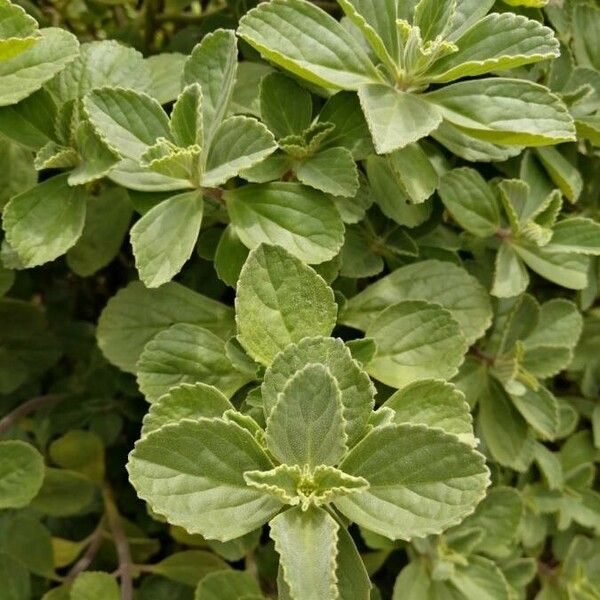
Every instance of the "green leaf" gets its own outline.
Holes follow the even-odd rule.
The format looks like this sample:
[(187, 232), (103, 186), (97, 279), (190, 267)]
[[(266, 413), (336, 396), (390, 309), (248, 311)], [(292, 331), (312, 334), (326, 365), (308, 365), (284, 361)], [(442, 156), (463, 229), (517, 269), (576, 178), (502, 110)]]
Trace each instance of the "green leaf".
[(237, 43), (234, 31), (219, 29), (204, 36), (202, 40), (192, 51), (184, 66), (183, 77), (184, 85), (199, 83), (202, 89), (202, 113), (204, 144), (205, 149), (210, 147), (217, 128), (225, 116), (230, 103), (234, 88), (237, 68)]
[(432, 215), (432, 204), (428, 202), (419, 205), (415, 205), (410, 202), (403, 186), (394, 172), (390, 161), (387, 157), (372, 155), (366, 160), (366, 167), (368, 178), (371, 188), (366, 190), (373, 198), (385, 216), (391, 219), (398, 224), (413, 228), (422, 224)]
[[(476, 508), (474, 513), (466, 519), (454, 530), (455, 532), (466, 531), (470, 529), (479, 529), (482, 534), (472, 552), (500, 559), (510, 557), (516, 541), (524, 507), (520, 494), (516, 489), (502, 486), (490, 489), (486, 497)], [(448, 534), (451, 539), (454, 532), (450, 530)]]
[(370, 600), (373, 587), (361, 556), (358, 551), (352, 537), (344, 527), (340, 527), (338, 531), (338, 543), (337, 568), (336, 575), (338, 580), (339, 600)]
[(174, 52), (170, 52), (149, 56), (145, 61), (150, 73), (151, 83), (149, 87), (153, 96), (163, 105), (176, 100), (182, 90), (181, 76), (187, 56), (183, 54)]
[(337, 309), (332, 291), (320, 276), (281, 247), (261, 245), (251, 252), (242, 270), (238, 283), (238, 293), (236, 299), (236, 315), (239, 340), (251, 357), (262, 364), (269, 365), (278, 353), (290, 344), (297, 342), (306, 337), (330, 334), (335, 324)]
[(559, 221), (553, 229), (553, 235), (551, 241), (551, 248), (553, 252), (560, 253), (569, 253), (595, 255), (600, 255), (600, 223), (589, 218), (581, 217), (573, 217)]
[(44, 514), (54, 517), (65, 517), (79, 514), (90, 509), (96, 490), (94, 483), (87, 477), (79, 473), (64, 469), (46, 468), (43, 483), (38, 494), (31, 503), (31, 507)]
[(180, 323), (158, 333), (144, 348), (137, 363), (137, 379), (140, 389), (149, 402), (153, 402), (165, 394), (172, 388), (183, 383), (203, 383), (214, 386), (229, 397), (250, 380), (248, 376), (234, 369), (225, 351), (225, 344), (223, 340), (208, 330), (193, 324)]
[(84, 98), (84, 109), (87, 116), (94, 129), (109, 146), (119, 152), (123, 157), (135, 160), (139, 160), (148, 147), (152, 145), (160, 138), (170, 139), (169, 119), (159, 103), (148, 95), (128, 89), (107, 87), (93, 91)]
[(287, 382), (268, 418), (265, 438), (268, 448), (275, 458), (288, 465), (307, 466), (311, 469), (319, 465), (336, 465), (347, 450), (344, 418), (342, 414), (341, 392), (336, 381), (325, 366), (317, 364), (308, 364)]
[(528, 467), (531, 461), (533, 452), (533, 444), (528, 432), (528, 425), (516, 410), (512, 402), (500, 385), (497, 381), (489, 380), (487, 393), (482, 394), (479, 399), (479, 425), (481, 429), (481, 435), (487, 448), (495, 460), (502, 465), (523, 473)]
[(49, 179), (12, 199), (5, 208), (3, 214), (3, 226), (6, 233), (6, 238), (26, 267), (34, 267), (53, 260), (62, 255), (77, 242), (83, 231), (86, 208), (86, 193), (82, 187), (70, 187), (67, 182), (68, 174), (61, 174)]
[(248, 572), (240, 571), (230, 570), (211, 573), (202, 578), (195, 592), (194, 600), (244, 600), (248, 597), (254, 599), (254, 595), (258, 598), (262, 598), (262, 593), (255, 579)]
[(553, 440), (557, 435), (559, 424), (559, 406), (556, 398), (549, 390), (542, 386), (535, 390), (528, 389), (521, 395), (511, 394), (512, 401), (517, 409), (533, 429), (544, 439)]
[(158, 563), (150, 566), (148, 570), (174, 581), (193, 587), (197, 586), (205, 577), (213, 573), (220, 572), (229, 568), (228, 564), (220, 558), (209, 552), (201, 550), (184, 550), (186, 551), (176, 552), (168, 556)]
[(496, 256), (493, 283), (490, 293), (495, 296), (501, 298), (508, 298), (517, 296), (523, 293), (527, 288), (529, 284), (529, 275), (525, 266), (510, 244), (505, 242), (500, 245), (498, 252)]
[(143, 420), (141, 433), (142, 437), (168, 424), (177, 423), (184, 419), (196, 419), (200, 417), (221, 417), (226, 411), (234, 408), (225, 395), (215, 387), (204, 383), (198, 382), (194, 384), (183, 383), (170, 388), (168, 392), (152, 403)]
[(42, 455), (32, 446), (19, 440), (0, 441), (0, 509), (15, 508), (21, 508), (29, 504), (41, 488), (44, 477), (44, 465)]
[(586, 256), (574, 254), (567, 254), (553, 251), (552, 243), (541, 248), (523, 241), (515, 242), (511, 244), (515, 251), (526, 264), (534, 271), (546, 279), (569, 289), (584, 289), (587, 285), (587, 276), (589, 260)]
[(485, 466), (484, 457), (451, 435), (420, 425), (385, 425), (375, 429), (353, 448), (339, 466), (347, 474), (364, 477), (371, 485), (367, 491), (336, 499), (336, 505), (346, 517), (364, 527), (390, 539), (409, 539), (437, 533), (459, 522), (472, 511), (485, 494), (485, 490), (489, 483), (489, 472)]
[[(395, 582), (392, 600), (427, 600), (431, 597), (430, 593), (431, 579), (423, 561), (417, 560), (408, 563), (400, 572)], [(451, 596), (447, 595), (447, 600), (452, 600)]]
[(67, 251), (67, 263), (70, 269), (80, 276), (85, 277), (92, 275), (110, 263), (118, 254), (130, 223), (132, 210), (128, 195), (124, 189), (113, 186), (107, 186), (98, 196), (88, 195), (87, 200), (84, 226), (82, 234), (74, 246)]
[(488, 237), (495, 234), (500, 225), (500, 216), (497, 201), (491, 189), (481, 175), (476, 170), (468, 168), (452, 169), (442, 177), (439, 189), (439, 194), (445, 207), (450, 213), (456, 222), (467, 231), (479, 237)]
[(115, 578), (109, 574), (104, 572), (98, 572), (88, 571), (78, 575), (73, 584), (70, 591), (70, 600), (119, 600), (120, 597), (119, 588)]
[(249, 185), (235, 190), (227, 191), (224, 195), (233, 227), (241, 240), (248, 248), (253, 249), (263, 243), (283, 246), (299, 259), (309, 263), (321, 263), (331, 259), (338, 253), (343, 243), (343, 223), (332, 201), (322, 193), (295, 183), (278, 182), (264, 185)]
[(426, 153), (418, 143), (414, 143), (402, 149), (395, 151), (389, 155), (390, 166), (399, 183), (410, 200), (416, 204), (422, 203), (432, 195), (438, 186), (439, 182), (439, 177)]
[(374, 388), (367, 375), (352, 357), (350, 351), (340, 339), (316, 337), (317, 338), (306, 338), (295, 344), (289, 346), (276, 356), (272, 364), (266, 371), (261, 389), (265, 417), (269, 417), (288, 381), (307, 364), (323, 364), (335, 380), (340, 391), (346, 432), (349, 446), (354, 445), (363, 434), (373, 407)]
[(15, 104), (41, 88), (43, 84), (51, 79), (76, 57), (79, 51), (79, 45), (75, 36), (64, 29), (52, 28), (40, 29), (40, 38), (35, 44), (17, 55), (5, 60), (0, 60), (0, 107)]
[(474, 447), (477, 442), (474, 436), (471, 416), (464, 395), (452, 384), (437, 380), (425, 380), (407, 385), (390, 396), (382, 406), (394, 410), (393, 423), (400, 424), (406, 423), (427, 425), (427, 427), (440, 429), (445, 432), (456, 435), (460, 441)]
[(169, 141), (163, 138), (159, 138), (157, 142), (146, 149), (140, 158), (139, 164), (142, 168), (159, 174), (165, 177), (181, 181), (180, 188), (185, 188), (192, 187), (192, 184), (198, 181), (199, 168), (201, 149), (199, 146), (195, 145), (185, 148), (181, 148)]
[(280, 557), (280, 566), (284, 580), (289, 587), (291, 600), (335, 600), (338, 596), (336, 570), (337, 549), (339, 525), (324, 509), (314, 507), (304, 512), (299, 508), (288, 509), (270, 521), (271, 538), (275, 541), (275, 548)]
[(354, 197), (358, 191), (359, 183), (358, 171), (350, 151), (344, 148), (338, 147), (323, 150), (299, 162), (295, 169), (296, 176), (301, 183), (332, 195), (346, 197)]
[(37, 42), (39, 36), (38, 29), (38, 25), (35, 19), (27, 14), (24, 9), (19, 6), (8, 1), (4, 1), (0, 6), (0, 60), (5, 60), (19, 54)]
[(310, 126), (312, 119), (313, 104), (310, 92), (288, 77), (276, 72), (263, 77), (260, 86), (260, 115), (262, 120), (278, 140), (290, 135), (300, 135)]
[(45, 578), (54, 578), (54, 568), (52, 540), (49, 530), (34, 517), (21, 513), (12, 519), (4, 534), (5, 538), (0, 546), (0, 553), (4, 552), (17, 560), (32, 573)]
[(523, 16), (510, 13), (494, 13), (483, 18), (456, 41), (458, 51), (443, 58), (435, 63), (431, 70), (427, 71), (427, 77), (436, 82), (446, 82), (465, 77), (470, 77), (503, 70), (513, 69), (524, 65), (554, 58), (560, 55), (558, 42), (551, 29)]
[[(305, 0), (275, 0), (250, 11), (240, 20), (238, 35), (261, 53), (265, 59), (311, 82), (321, 86), (340, 89), (355, 90), (359, 85), (373, 81), (380, 81), (381, 77), (358, 41), (338, 22), (326, 12)], [(319, 44), (315, 44), (315, 40), (319, 40)]]
[(98, 435), (89, 431), (72, 429), (52, 442), (49, 447), (49, 455), (55, 465), (84, 475), (92, 480), (99, 481), (103, 480), (105, 469), (104, 460), (105, 462), (104, 448), (102, 440)]
[(147, 287), (155, 288), (171, 280), (181, 269), (193, 252), (200, 229), (203, 213), (203, 197), (197, 190), (174, 196), (158, 204), (143, 216), (132, 228), (130, 235), (137, 268), (141, 279)]
[(459, 39), (462, 35), (485, 16), (494, 4), (494, 0), (463, 0), (457, 3), (456, 11), (451, 30), (448, 37), (452, 41)]
[(384, 84), (368, 84), (359, 86), (358, 92), (361, 105), (378, 154), (386, 154), (409, 145), (428, 135), (438, 127), (442, 121), (442, 114), (436, 105), (427, 101), (424, 97), (398, 90)]
[(537, 155), (550, 175), (553, 181), (561, 190), (566, 197), (572, 202), (576, 202), (581, 194), (583, 187), (583, 181), (580, 173), (556, 148), (550, 147), (536, 149)]
[(369, 485), (365, 478), (351, 476), (331, 466), (319, 465), (311, 469), (307, 466), (282, 464), (277, 467), (268, 471), (249, 471), (244, 474), (244, 479), (249, 486), (274, 496), (284, 503), (294, 506), (300, 505), (302, 510), (306, 510), (311, 506), (320, 506), (329, 504), (338, 497), (368, 489)]
[(467, 344), (458, 324), (449, 311), (437, 305), (421, 301), (402, 301), (389, 307), (377, 315), (365, 332), (366, 336), (373, 339), (378, 348), (374, 359), (366, 365), (367, 372), (373, 377), (391, 387), (399, 388), (418, 380), (436, 378), (449, 379), (457, 373), (467, 348)]
[(175, 323), (190, 323), (207, 329), (224, 339), (229, 337), (234, 327), (233, 314), (231, 308), (176, 283), (168, 283), (155, 290), (149, 290), (139, 282), (133, 282), (118, 292), (108, 303), (101, 315), (98, 323), (97, 338), (99, 347), (110, 362), (125, 371), (135, 373), (136, 363), (146, 343), (159, 332)]
[(140, 497), (149, 503), (153, 511), (166, 517), (171, 523), (181, 526), (190, 533), (199, 533), (207, 538), (228, 541), (254, 530), (279, 511), (282, 503), (247, 486), (243, 478), (243, 473), (250, 470), (267, 470), (273, 467), (268, 458), (249, 432), (233, 422), (216, 419), (201, 418), (195, 421), (184, 420), (177, 424), (166, 425), (138, 441), (129, 459), (128, 468), (130, 479)]
[(451, 28), (456, 11), (457, 2), (454, 0), (420, 0), (415, 7), (413, 20), (413, 24), (419, 28), (424, 42), (434, 41), (438, 36), (445, 37)]
[(263, 124), (252, 118), (243, 116), (231, 116), (224, 121), (215, 129), (214, 138), (209, 148), (202, 180), (203, 185), (209, 187), (216, 187), (223, 184), (243, 171), (259, 163), (275, 151), (277, 146), (273, 136)]
[(104, 40), (82, 44), (77, 58), (73, 61), (54, 78), (50, 81), (46, 87), (59, 105), (63, 105), (70, 101), (80, 99), (93, 90), (108, 86), (124, 88), (141, 92), (147, 92), (151, 86), (151, 77), (149, 68), (141, 53), (133, 48), (125, 46), (114, 40)]
[(222, 234), (217, 247), (214, 259), (215, 269), (219, 278), (231, 287), (235, 288), (242, 268), (248, 256), (249, 252), (247, 248), (240, 240), (232, 226), (228, 225)]
[(30, 577), (28, 571), (19, 561), (4, 553), (0, 553), (0, 577), (3, 583), (3, 600), (31, 600), (31, 586)]
[(457, 589), (461, 591), (461, 595), (468, 598), (477, 598), (483, 600), (510, 600), (510, 590), (507, 582), (502, 572), (494, 562), (479, 556), (475, 556), (470, 558), (468, 565), (464, 566), (459, 566), (455, 571), (451, 578), (452, 582)]
[(492, 312), (488, 294), (478, 281), (461, 268), (450, 263), (433, 260), (427, 260), (399, 268), (370, 286), (349, 300), (340, 317), (340, 322), (364, 331), (368, 329), (382, 310), (397, 302), (407, 300), (421, 300), (438, 304), (448, 310), (460, 325), (466, 340), (470, 344), (480, 337), (491, 324)]
[(37, 183), (38, 175), (33, 166), (33, 157), (31, 152), (14, 143), (3, 140), (3, 151), (0, 155), (0, 209), (4, 208), (5, 205), (12, 197), (32, 188)]
[(173, 107), (170, 119), (170, 127), (173, 138), (180, 147), (185, 148), (195, 145), (202, 147), (204, 143), (203, 120), (202, 108), (203, 102), (202, 89), (199, 83), (195, 83), (187, 86), (178, 97)]
[(591, 68), (596, 70), (600, 70), (600, 51), (597, 46), (597, 32), (600, 25), (600, 11), (596, 5), (584, 3), (576, 3), (573, 8), (573, 27), (574, 31), (573, 42), (573, 50), (578, 64), (582, 66)]
[(444, 118), (474, 137), (499, 144), (538, 146), (550, 145), (575, 140), (574, 124), (565, 106), (560, 99), (543, 86), (524, 80), (495, 78), (466, 81), (446, 86), (425, 95), (426, 100), (438, 106)]

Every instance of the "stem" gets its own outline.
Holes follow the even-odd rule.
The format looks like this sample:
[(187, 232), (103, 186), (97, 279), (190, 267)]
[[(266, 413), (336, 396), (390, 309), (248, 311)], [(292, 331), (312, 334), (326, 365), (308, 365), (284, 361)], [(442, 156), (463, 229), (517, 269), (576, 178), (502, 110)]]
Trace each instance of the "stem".
[(202, 188), (202, 193), (207, 196), (215, 200), (220, 203), (224, 202), (223, 201), (223, 197), (224, 191), (219, 188)]
[(66, 399), (67, 395), (52, 394), (36, 397), (25, 402), (3, 417), (0, 421), (0, 435), (4, 434), (14, 426), (22, 419), (31, 413), (41, 408), (52, 406)]
[(90, 565), (98, 552), (102, 544), (104, 531), (104, 517), (102, 517), (99, 522), (96, 528), (91, 535), (89, 539), (89, 544), (85, 552), (73, 566), (64, 579), (64, 583), (70, 583), (82, 572), (86, 570)]
[(106, 485), (103, 492), (107, 521), (112, 534), (119, 562), (119, 574), (121, 586), (121, 600), (132, 600), (133, 596), (133, 579), (132, 574), (133, 566), (129, 544), (123, 527), (121, 515), (119, 513), (113, 495), (112, 490)]

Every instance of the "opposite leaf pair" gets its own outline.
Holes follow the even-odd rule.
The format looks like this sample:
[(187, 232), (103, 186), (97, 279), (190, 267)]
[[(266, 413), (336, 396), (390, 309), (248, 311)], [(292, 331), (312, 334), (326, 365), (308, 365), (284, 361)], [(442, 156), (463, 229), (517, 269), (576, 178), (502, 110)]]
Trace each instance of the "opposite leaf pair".
[(250, 416), (237, 411), (216, 389), (200, 384), (175, 388), (152, 405), (128, 467), (132, 484), (156, 512), (193, 533), (225, 541), (246, 534), (270, 519), (271, 535), (279, 552), (281, 597), (297, 600), (335, 598), (368, 598), (370, 583), (353, 542), (334, 508), (355, 523), (393, 539), (408, 539), (442, 531), (469, 514), (484, 494), (489, 480), (482, 456), (471, 447), (475, 444), (468, 408), (461, 394), (444, 382), (426, 381), (398, 392), (373, 414), (373, 390), (364, 372), (341, 341), (328, 338), (312, 338), (290, 346), (280, 353), (266, 372), (260, 394), (266, 423), (265, 430)]

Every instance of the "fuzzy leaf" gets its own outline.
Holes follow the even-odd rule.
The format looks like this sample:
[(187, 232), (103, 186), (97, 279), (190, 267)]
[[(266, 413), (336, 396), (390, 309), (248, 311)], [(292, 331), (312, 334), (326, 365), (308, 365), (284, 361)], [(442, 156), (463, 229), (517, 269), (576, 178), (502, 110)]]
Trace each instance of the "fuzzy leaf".
[(291, 343), (298, 342), (305, 337), (330, 334), (335, 324), (337, 309), (332, 292), (321, 277), (282, 248), (262, 245), (251, 252), (240, 274), (236, 302), (238, 339), (252, 358), (266, 365), (270, 364), (278, 353)]
[(358, 191), (359, 183), (358, 171), (350, 151), (344, 148), (330, 148), (317, 153), (300, 162), (295, 168), (296, 176), (300, 182), (328, 194), (345, 197), (354, 197)]
[(247, 186), (226, 192), (225, 196), (232, 224), (241, 241), (250, 249), (255, 248), (262, 243), (280, 245), (301, 260), (310, 263), (319, 263), (332, 259), (339, 251), (343, 242), (343, 223), (332, 201), (320, 192), (295, 183), (278, 182), (264, 185)]
[[(305, 0), (276, 0), (269, 3), (265, 3), (247, 13), (240, 21), (238, 35), (261, 53), (264, 58), (317, 85), (340, 89), (355, 90), (359, 85), (373, 81), (380, 81), (381, 77), (360, 44), (341, 24), (323, 10)], [(319, 39), (319, 44), (315, 45), (315, 39)]]
[(234, 369), (226, 354), (224, 341), (204, 328), (190, 324), (180, 323), (158, 333), (145, 347), (137, 363), (137, 378), (140, 389), (149, 402), (153, 402), (168, 392), (172, 388), (183, 383), (195, 383), (199, 382), (215, 386), (229, 398), (248, 381), (248, 376)]
[(130, 235), (137, 268), (141, 279), (147, 287), (155, 288), (171, 280), (181, 269), (193, 252), (200, 229), (203, 213), (203, 199), (198, 190), (174, 196), (158, 204), (144, 215), (131, 229)]
[(129, 459), (128, 468), (130, 479), (140, 497), (148, 502), (154, 511), (165, 516), (171, 523), (182, 527), (190, 533), (198, 533), (207, 538), (226, 541), (242, 536), (260, 526), (280, 510), (281, 502), (248, 487), (243, 478), (243, 472), (251, 470), (267, 470), (272, 467), (268, 458), (249, 432), (235, 423), (217, 419), (201, 418), (195, 421), (184, 420), (176, 424), (164, 426), (138, 441)]
[(319, 465), (336, 465), (345, 453), (347, 437), (344, 430), (345, 425), (342, 413), (341, 393), (337, 383), (326, 367), (318, 364), (308, 364), (287, 382), (267, 420), (266, 442), (270, 451), (280, 462), (290, 465), (307, 466), (311, 469)]
[(485, 494), (485, 490), (489, 483), (489, 472), (485, 466), (483, 456), (451, 435), (420, 425), (388, 425), (375, 429), (353, 448), (339, 466), (348, 474), (364, 477), (371, 485), (367, 491), (336, 499), (336, 505), (346, 517), (364, 527), (390, 539), (409, 539), (437, 533), (461, 520), (472, 511)]

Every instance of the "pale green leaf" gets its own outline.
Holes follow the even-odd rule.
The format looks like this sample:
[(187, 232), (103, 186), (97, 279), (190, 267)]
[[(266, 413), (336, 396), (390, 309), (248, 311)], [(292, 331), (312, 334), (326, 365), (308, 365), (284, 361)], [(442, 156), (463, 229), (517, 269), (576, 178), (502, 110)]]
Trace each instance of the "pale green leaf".
[(280, 510), (281, 502), (248, 487), (243, 478), (243, 472), (251, 470), (267, 470), (273, 467), (268, 458), (249, 432), (235, 423), (221, 420), (201, 418), (195, 421), (184, 420), (177, 424), (166, 425), (138, 441), (129, 459), (128, 468), (130, 479), (139, 496), (150, 504), (154, 512), (165, 516), (171, 523), (182, 527), (190, 533), (198, 533), (207, 538), (225, 541), (239, 537), (259, 527)]
[(370, 286), (349, 300), (340, 316), (340, 322), (365, 331), (375, 319), (379, 313), (392, 304), (404, 300), (421, 300), (436, 303), (448, 310), (460, 325), (468, 344), (481, 337), (491, 323), (492, 311), (488, 294), (478, 281), (461, 268), (450, 263), (433, 260), (427, 260), (399, 268)]
[(536, 390), (527, 389), (524, 394), (520, 395), (511, 394), (512, 400), (515, 406), (522, 416), (537, 433), (544, 439), (552, 440), (556, 437), (559, 425), (559, 407), (556, 398), (547, 388), (541, 386)]
[(275, 406), (288, 381), (307, 364), (323, 364), (335, 380), (340, 390), (346, 432), (350, 446), (354, 445), (364, 431), (373, 407), (374, 388), (367, 375), (352, 357), (349, 350), (340, 339), (326, 338), (307, 338), (286, 348), (277, 356), (265, 374), (261, 390), (265, 416), (268, 417)]
[(350, 151), (344, 148), (338, 147), (323, 150), (299, 162), (295, 168), (296, 176), (301, 183), (335, 196), (354, 197), (358, 191), (359, 183), (358, 171)]
[(136, 363), (146, 343), (159, 332), (175, 323), (189, 323), (206, 328), (224, 339), (228, 338), (234, 328), (233, 311), (226, 306), (176, 283), (168, 283), (155, 290), (149, 290), (139, 282), (133, 282), (113, 296), (102, 313), (98, 323), (97, 337), (98, 345), (111, 363), (128, 372), (135, 373)]
[(534, 330), (523, 340), (526, 352), (537, 347), (567, 348), (574, 349), (582, 332), (583, 320), (575, 304), (565, 299), (557, 298), (541, 304), (538, 321)]
[(510, 13), (494, 14), (487, 15), (456, 41), (458, 51), (439, 60), (426, 75), (435, 82), (447, 82), (459, 78), (476, 76), (493, 71), (513, 69), (523, 65), (559, 57), (559, 44), (551, 29), (523, 16)]
[(398, 424), (406, 423), (413, 424), (422, 424), (432, 428), (440, 429), (447, 433), (454, 434), (463, 442), (472, 446), (476, 445), (470, 412), (464, 396), (454, 385), (440, 380), (425, 380), (410, 384), (394, 393), (382, 406), (394, 411), (392, 422)]
[(402, 301), (389, 307), (377, 315), (365, 332), (366, 336), (373, 339), (377, 347), (377, 354), (366, 366), (367, 372), (373, 377), (391, 387), (400, 388), (414, 381), (434, 378), (449, 379), (455, 375), (464, 358), (467, 346), (459, 325), (450, 312), (438, 305), (420, 301)]
[[(410, 561), (400, 572), (395, 582), (393, 593), (392, 600), (431, 600), (430, 589), (431, 584), (429, 574), (425, 566), (424, 561)], [(450, 597), (443, 600), (452, 600)]]
[(243, 265), (247, 258), (249, 252), (247, 248), (240, 240), (233, 227), (230, 224), (223, 232), (219, 241), (214, 258), (215, 269), (219, 278), (231, 287), (235, 288)]
[(4, 208), (5, 205), (12, 197), (32, 188), (37, 183), (38, 175), (33, 165), (33, 156), (30, 151), (16, 144), (3, 139), (3, 151), (0, 155), (0, 209)]
[(520, 295), (526, 290), (529, 284), (529, 275), (525, 266), (517, 254), (508, 242), (504, 242), (500, 246), (496, 256), (493, 283), (490, 293), (494, 296), (501, 298), (508, 298)]
[(537, 154), (553, 181), (561, 190), (566, 197), (572, 202), (576, 202), (581, 194), (583, 187), (583, 182), (582, 177), (576, 167), (571, 164), (556, 148), (550, 147), (536, 149)]
[(348, 474), (364, 477), (371, 485), (367, 491), (336, 499), (336, 506), (351, 520), (366, 528), (390, 539), (409, 539), (437, 533), (459, 522), (472, 511), (485, 494), (485, 490), (489, 483), (489, 475), (483, 456), (451, 435), (420, 425), (385, 425), (375, 429), (353, 448), (339, 466)]
[(457, 568), (452, 576), (451, 580), (454, 585), (461, 593), (465, 598), (476, 598), (479, 600), (510, 600), (510, 590), (507, 582), (501, 570), (494, 562), (479, 556), (475, 556), (470, 558), (468, 565)]
[(252, 358), (266, 365), (272, 363), (276, 355), (287, 346), (306, 337), (330, 334), (335, 324), (337, 311), (332, 291), (320, 276), (281, 247), (261, 245), (249, 255), (240, 275), (236, 300), (236, 315), (239, 340)]
[(225, 395), (215, 387), (204, 383), (187, 384), (183, 383), (172, 388), (165, 394), (152, 403), (143, 420), (141, 435), (146, 435), (168, 424), (176, 423), (184, 419), (195, 419), (201, 417), (221, 417), (224, 412), (234, 408)]
[(425, 95), (427, 101), (437, 106), (444, 118), (474, 137), (500, 144), (539, 146), (551, 145), (576, 139), (573, 121), (562, 101), (545, 87), (525, 80), (494, 78), (466, 81), (446, 86)]
[(418, 204), (430, 198), (438, 186), (439, 182), (439, 177), (433, 165), (422, 147), (417, 142), (395, 151), (389, 155), (390, 166), (400, 185), (413, 203)]
[(298, 508), (291, 508), (269, 521), (271, 536), (275, 543), (275, 548), (280, 557), (280, 566), (283, 578), (289, 587), (291, 600), (336, 600), (339, 596), (337, 588), (336, 565), (339, 524), (322, 508), (311, 508), (305, 512)]
[(597, 70), (600, 70), (600, 52), (597, 42), (597, 33), (600, 26), (600, 11), (597, 6), (591, 3), (582, 3), (576, 3), (573, 9), (573, 25), (575, 34), (573, 37), (573, 51), (579, 65)]
[(174, 139), (177, 144), (184, 148), (195, 145), (202, 147), (204, 142), (202, 105), (203, 105), (202, 89), (199, 83), (195, 83), (187, 86), (178, 97), (173, 107), (170, 119), (170, 128)]
[(261, 589), (256, 581), (249, 572), (230, 570), (217, 572), (211, 573), (202, 578), (195, 591), (194, 600), (247, 600), (256, 600), (262, 597)]
[(452, 169), (442, 177), (439, 189), (439, 195), (446, 208), (461, 227), (473, 234), (480, 237), (488, 237), (495, 234), (500, 225), (500, 216), (497, 201), (491, 189), (481, 175), (476, 170), (468, 168)]
[(312, 119), (313, 104), (310, 92), (288, 77), (276, 72), (263, 77), (260, 86), (260, 117), (277, 139), (283, 138), (290, 135), (300, 135), (310, 126)]
[(27, 505), (36, 495), (40, 489), (44, 476), (44, 467), (42, 455), (32, 446), (20, 440), (9, 440), (0, 442), (0, 508), (4, 509), (11, 508), (21, 508)]
[(341, 392), (336, 381), (325, 366), (318, 364), (308, 364), (287, 382), (268, 418), (265, 439), (270, 452), (281, 462), (290, 465), (307, 466), (311, 469), (319, 465), (336, 465), (347, 450), (344, 418), (342, 414)]
[(421, 96), (401, 91), (384, 84), (368, 84), (359, 86), (358, 92), (359, 97), (376, 150), (378, 154), (386, 154), (415, 142), (428, 135), (442, 123), (442, 115), (438, 107)]
[(277, 145), (272, 134), (264, 125), (253, 118), (242, 116), (232, 116), (223, 121), (215, 130), (213, 140), (209, 148), (202, 180), (203, 185), (207, 187), (216, 187), (225, 183), (233, 177), (261, 162), (276, 150)]
[(180, 323), (158, 333), (144, 348), (137, 363), (137, 379), (140, 389), (150, 403), (155, 401), (174, 387), (184, 383), (203, 383), (214, 386), (224, 393), (227, 398), (231, 396), (249, 380), (248, 376), (234, 369), (226, 354), (224, 341), (206, 329), (192, 324)]
[(296, 183), (277, 182), (263, 185), (251, 185), (226, 192), (225, 196), (232, 224), (239, 238), (250, 249), (256, 248), (261, 243), (281, 245), (299, 259), (309, 263), (319, 263), (327, 261), (337, 255), (343, 243), (343, 223), (332, 201), (322, 193)]
[(158, 204), (143, 216), (133, 227), (130, 233), (132, 247), (140, 277), (147, 287), (155, 288), (171, 280), (181, 269), (193, 252), (200, 229), (203, 213), (203, 199), (200, 192), (194, 191), (174, 196)]
[(237, 43), (234, 31), (219, 29), (204, 36), (202, 40), (192, 51), (184, 66), (183, 81), (185, 85), (199, 83), (202, 89), (202, 104), (204, 147), (209, 147), (213, 139), (217, 128), (225, 116), (234, 90), (237, 66)]
[(148, 92), (151, 86), (151, 77), (149, 68), (141, 53), (133, 48), (125, 46), (114, 40), (103, 40), (82, 44), (78, 57), (64, 69), (46, 86), (58, 104), (62, 105), (70, 101), (82, 98), (91, 91), (105, 86), (126, 88), (140, 92)]
[(40, 29), (40, 37), (37, 43), (15, 56), (6, 60), (0, 60), (0, 106), (5, 106), (17, 103), (39, 89), (57, 73), (76, 57), (79, 51), (79, 45), (75, 36), (64, 29), (52, 28)]
[(152, 55), (144, 60), (149, 70), (151, 82), (149, 88), (151, 94), (155, 98), (163, 105), (176, 100), (182, 90), (181, 76), (187, 56), (176, 52), (171, 52)]
[(68, 250), (66, 258), (70, 269), (82, 277), (88, 277), (109, 264), (118, 254), (130, 223), (132, 210), (128, 195), (124, 189), (113, 186), (108, 186), (97, 196), (87, 195), (85, 223), (82, 234), (74, 246)]
[(551, 239), (551, 248), (553, 252), (562, 253), (569, 253), (593, 255), (600, 255), (600, 223), (589, 218), (581, 217), (571, 217), (563, 220), (557, 223), (553, 230), (553, 235)]
[(343, 526), (338, 531), (338, 543), (337, 566), (336, 574), (338, 581), (339, 600), (369, 600), (373, 588), (363, 561), (350, 534)]
[(520, 472), (526, 471), (533, 457), (533, 442), (529, 435), (527, 423), (516, 410), (510, 399), (497, 381), (489, 380), (487, 393), (482, 394), (479, 399), (479, 425), (481, 429), (481, 435), (486, 447), (497, 462)]
[(451, 28), (456, 12), (457, 3), (456, 0), (421, 0), (416, 4), (413, 19), (413, 25), (419, 27), (424, 42), (430, 42), (435, 40), (438, 36), (445, 37)]
[[(262, 4), (242, 17), (238, 30), (238, 35), (261, 53), (265, 59), (280, 66), (309, 81), (325, 87), (353, 90), (362, 84), (374, 81), (380, 81), (381, 77), (358, 41), (338, 22), (329, 14), (305, 0), (276, 0), (272, 2)], [(319, 40), (319, 44), (315, 44), (315, 40)]]
[(31, 267), (40, 265), (53, 260), (62, 255), (77, 242), (83, 230), (86, 210), (86, 191), (80, 187), (70, 187), (67, 182), (68, 174), (65, 173), (54, 177), (15, 197), (8, 203), (3, 212), (3, 225), (7, 240), (26, 266)]
[(110, 88), (106, 87), (93, 91), (84, 98), (84, 109), (91, 124), (103, 140), (112, 148), (119, 152), (123, 157), (135, 160), (139, 160), (148, 147), (153, 145), (160, 137), (170, 139), (170, 133), (168, 117), (158, 102), (146, 94), (122, 88)]
[(587, 285), (587, 278), (589, 259), (583, 255), (554, 252), (551, 243), (541, 248), (534, 245), (521, 241), (512, 243), (512, 247), (525, 263), (534, 271), (546, 279), (566, 288), (575, 290), (584, 289)]

